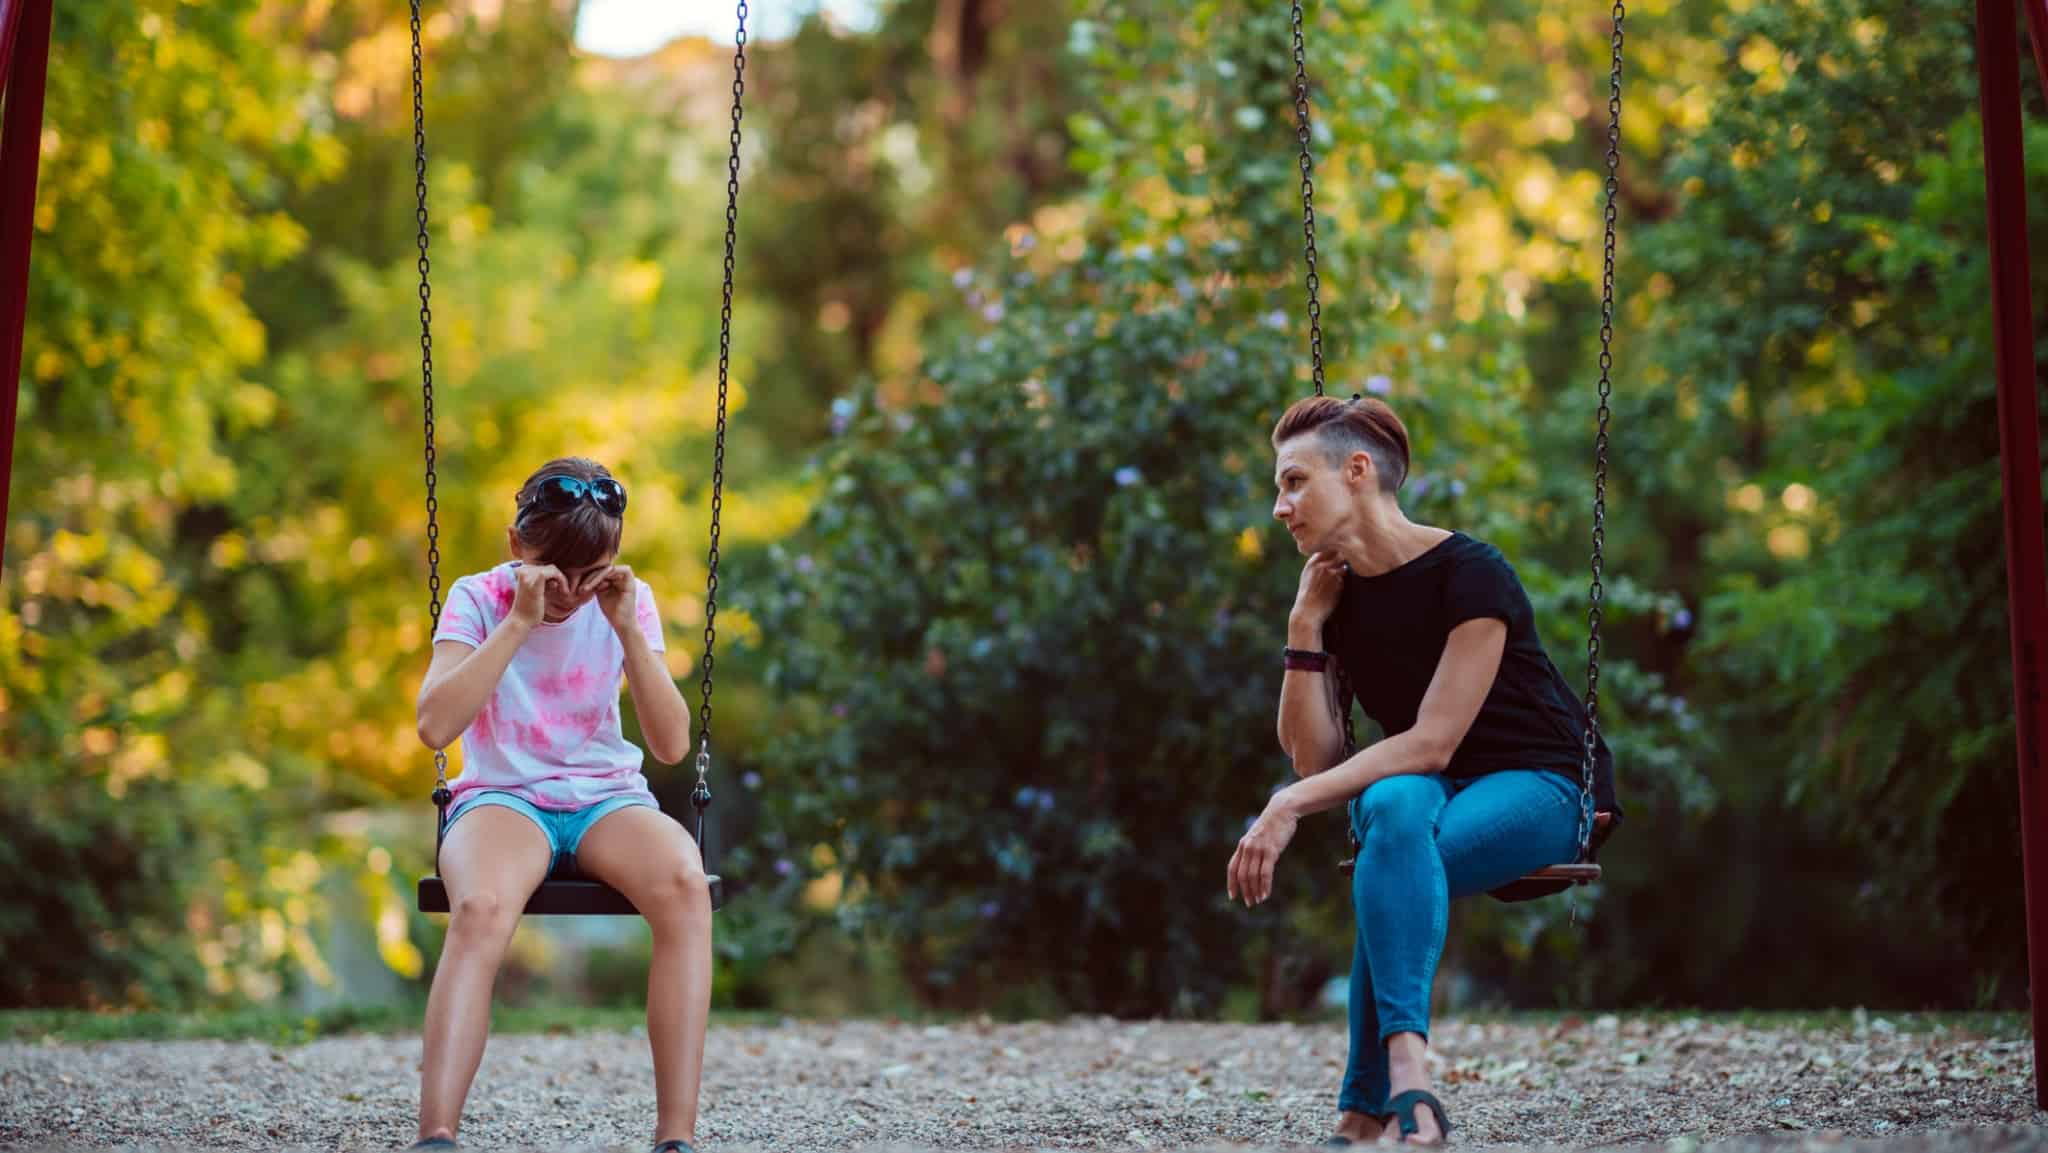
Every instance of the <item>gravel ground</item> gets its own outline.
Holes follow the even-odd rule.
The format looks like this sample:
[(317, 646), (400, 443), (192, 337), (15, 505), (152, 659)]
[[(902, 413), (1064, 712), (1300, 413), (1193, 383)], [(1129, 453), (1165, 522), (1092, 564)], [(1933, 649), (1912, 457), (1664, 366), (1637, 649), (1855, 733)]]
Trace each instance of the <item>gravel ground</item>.
[[(700, 1145), (706, 1150), (1299, 1148), (1326, 1134), (1346, 1050), (1342, 1026), (1131, 1023), (1078, 1019), (1060, 1023), (934, 1027), (866, 1022), (715, 1028), (710, 1039)], [(1884, 1020), (1832, 1031), (1756, 1028), (1718, 1022), (1604, 1019), (1546, 1024), (1442, 1022), (1435, 1037), (1438, 1083), (1461, 1144), (1574, 1147), (1658, 1145), (1666, 1153), (1694, 1153), (1699, 1148), (1957, 1151), (2048, 1150), (2048, 1115), (2034, 1109), (2030, 1042), (1892, 1029)], [(410, 1141), (417, 1100), (418, 1036), (353, 1036), (282, 1048), (255, 1042), (8, 1043), (0, 1046), (0, 1148), (363, 1149), (402, 1147)], [(644, 1149), (654, 1110), (645, 1039), (632, 1033), (493, 1037), (469, 1101), (462, 1137), (470, 1148)]]

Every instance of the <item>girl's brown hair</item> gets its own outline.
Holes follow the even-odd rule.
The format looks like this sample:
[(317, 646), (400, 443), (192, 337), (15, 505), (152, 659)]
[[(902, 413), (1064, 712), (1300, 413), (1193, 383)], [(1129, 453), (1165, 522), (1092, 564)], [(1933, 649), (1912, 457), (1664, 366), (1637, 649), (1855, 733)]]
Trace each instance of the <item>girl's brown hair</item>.
[(1306, 397), (1290, 406), (1277, 423), (1271, 438), (1275, 449), (1298, 436), (1317, 433), (1327, 462), (1334, 465), (1349, 457), (1352, 452), (1365, 451), (1372, 459), (1382, 492), (1393, 493), (1404, 483), (1410, 465), (1410, 447), (1407, 429), (1389, 405), (1373, 397), (1346, 401), (1327, 396)]
[(521, 544), (533, 552), (535, 562), (569, 570), (594, 565), (615, 555), (622, 539), (623, 518), (611, 516), (586, 499), (559, 513), (538, 506), (534, 501), (543, 478), (565, 474), (586, 481), (613, 478), (605, 466), (581, 456), (551, 460), (530, 475), (520, 489), (517, 499), (518, 512), (512, 528)]

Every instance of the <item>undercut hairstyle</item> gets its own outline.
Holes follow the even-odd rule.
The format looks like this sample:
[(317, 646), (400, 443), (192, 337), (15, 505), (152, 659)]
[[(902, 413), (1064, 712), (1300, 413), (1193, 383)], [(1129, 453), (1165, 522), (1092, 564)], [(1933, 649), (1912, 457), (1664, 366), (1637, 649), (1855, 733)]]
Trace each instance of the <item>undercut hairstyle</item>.
[(1374, 397), (1343, 400), (1323, 395), (1298, 400), (1286, 410), (1274, 428), (1271, 441), (1275, 449), (1303, 435), (1314, 435), (1328, 465), (1338, 466), (1355, 452), (1363, 451), (1371, 458), (1381, 491), (1392, 495), (1406, 480), (1410, 462), (1410, 445), (1407, 430), (1390, 406)]

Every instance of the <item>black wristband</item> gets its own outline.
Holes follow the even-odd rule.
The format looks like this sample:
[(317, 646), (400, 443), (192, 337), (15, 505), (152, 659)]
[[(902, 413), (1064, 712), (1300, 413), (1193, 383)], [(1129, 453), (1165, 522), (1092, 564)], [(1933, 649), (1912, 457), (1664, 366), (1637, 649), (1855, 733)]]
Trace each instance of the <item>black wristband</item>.
[(1322, 651), (1296, 649), (1289, 647), (1283, 647), (1283, 664), (1285, 669), (1315, 672), (1326, 672), (1330, 654)]

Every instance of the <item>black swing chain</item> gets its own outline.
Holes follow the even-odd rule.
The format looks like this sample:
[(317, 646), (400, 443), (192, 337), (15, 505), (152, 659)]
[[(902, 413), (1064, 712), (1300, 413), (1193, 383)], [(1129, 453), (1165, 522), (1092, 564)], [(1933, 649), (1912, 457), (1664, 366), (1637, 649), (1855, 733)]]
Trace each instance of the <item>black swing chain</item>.
[[(1314, 208), (1313, 164), (1303, 5), (1302, 0), (1294, 0), (1292, 7), (1292, 27), (1295, 70), (1294, 102), (1296, 111), (1303, 212), (1303, 227), (1312, 375), (1314, 394), (1321, 397), (1326, 389), (1320, 321), (1319, 280)], [(1357, 748), (1352, 715), (1350, 685), (1342, 667), (1334, 669), (1335, 706), (1343, 727), (1345, 755), (1350, 756)]]
[(1305, 260), (1312, 375), (1314, 395), (1324, 395), (1325, 378), (1320, 320), (1319, 279), (1315, 221), (1309, 90), (1304, 29), (1303, 0), (1294, 0), (1292, 7), (1292, 28), (1295, 69), (1294, 102), (1297, 120)]
[(1602, 611), (1604, 599), (1603, 568), (1609, 438), (1616, 253), (1618, 181), (1625, 3), (1615, 0), (1612, 9), (1611, 63), (1604, 216), (1604, 261), (1602, 290), (1594, 501), (1593, 508), (1586, 703), (1587, 718), (1582, 763), (1581, 821), (1579, 843), (1581, 862), (1588, 860), (1593, 822), (1593, 778), (1596, 747), (1599, 741), (1598, 690)]
[[(417, 239), (420, 311), (421, 383), (423, 413), (430, 610), (429, 638), (437, 631), (442, 608), (438, 568), (440, 564), (430, 294), (429, 228), (421, 10), (421, 0), (411, 0), (410, 14)], [(437, 825), (437, 855), (450, 795), (447, 783), (447, 750), (435, 749), (436, 783), (433, 798), (441, 817)]]
[(747, 1), (738, 0), (729, 157), (718, 374), (716, 425), (710, 517), (708, 564), (696, 782), (691, 798), (698, 815), (698, 840), (702, 846), (704, 811), (712, 800), (707, 781), (710, 758), (715, 633), (723, 472), (725, 455), (738, 202), (745, 60)]

